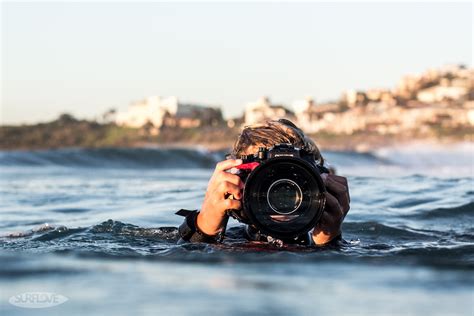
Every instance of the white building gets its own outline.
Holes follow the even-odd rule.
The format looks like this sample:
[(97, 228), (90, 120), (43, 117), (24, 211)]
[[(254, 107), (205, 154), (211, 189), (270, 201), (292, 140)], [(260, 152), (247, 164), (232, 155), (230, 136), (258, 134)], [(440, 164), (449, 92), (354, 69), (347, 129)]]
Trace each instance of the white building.
[(281, 118), (285, 118), (291, 120), (296, 120), (293, 112), (281, 105), (272, 105), (268, 97), (261, 97), (258, 101), (252, 102), (247, 103), (245, 107), (245, 125), (250, 125), (263, 122), (267, 120), (276, 120)]
[(333, 103), (320, 105), (317, 105), (313, 98), (308, 97), (304, 100), (297, 100), (293, 102), (292, 106), (295, 111), (296, 119), (296, 125), (300, 128), (307, 133), (315, 133), (325, 128), (328, 124), (332, 124), (335, 117), (334, 113), (339, 112), (339, 106)]
[(312, 97), (307, 97), (303, 100), (295, 100), (292, 104), (292, 108), (294, 109), (295, 113), (295, 114), (298, 118), (298, 115), (309, 111), (310, 109), (314, 107), (316, 103)]
[(118, 112), (116, 120), (116, 124), (129, 127), (138, 128), (150, 123), (156, 128), (160, 128), (164, 125), (176, 126), (186, 128), (199, 126), (206, 124), (214, 125), (222, 122), (222, 114), (220, 109), (192, 104), (186, 104), (180, 103), (177, 97), (173, 96), (169, 97), (152, 96), (138, 102), (132, 103), (128, 110), (124, 112)]
[(467, 87), (451, 86), (435, 86), (419, 91), (417, 94), (417, 99), (422, 102), (427, 103), (431, 103), (440, 102), (446, 100), (458, 100), (462, 98), (467, 95), (468, 91)]
[(357, 106), (365, 105), (367, 102), (367, 97), (365, 93), (363, 92), (350, 89), (351, 90), (346, 90), (343, 94), (342, 99), (346, 104), (349, 108), (353, 108)]
[(168, 97), (164, 98), (159, 96), (151, 96), (141, 101), (135, 102), (131, 104), (127, 111), (117, 113), (116, 122), (119, 125), (137, 128), (141, 127), (150, 122), (156, 127), (161, 127), (166, 113), (176, 114), (178, 107), (178, 99), (175, 97)]

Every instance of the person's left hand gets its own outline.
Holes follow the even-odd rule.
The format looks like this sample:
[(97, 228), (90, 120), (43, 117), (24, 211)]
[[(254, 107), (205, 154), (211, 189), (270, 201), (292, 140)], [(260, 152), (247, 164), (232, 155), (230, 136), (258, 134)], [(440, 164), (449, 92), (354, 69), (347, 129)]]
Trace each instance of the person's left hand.
[(350, 199), (347, 178), (330, 174), (321, 174), (327, 190), (326, 194), (326, 205), (321, 219), (313, 230), (312, 237), (316, 245), (323, 245), (329, 242), (333, 239), (341, 234), (341, 225), (350, 208)]

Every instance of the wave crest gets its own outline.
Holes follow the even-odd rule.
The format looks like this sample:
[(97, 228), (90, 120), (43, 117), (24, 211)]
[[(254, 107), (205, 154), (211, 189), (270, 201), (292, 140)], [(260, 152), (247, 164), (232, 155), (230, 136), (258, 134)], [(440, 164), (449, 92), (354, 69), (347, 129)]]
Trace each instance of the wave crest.
[(205, 150), (189, 149), (170, 149), (128, 148), (104, 148), (100, 149), (67, 149), (32, 151), (20, 151), (0, 152), (0, 166), (54, 166), (77, 167), (120, 168), (207, 168), (212, 166), (219, 160), (223, 158), (223, 153), (217, 152), (210, 152)]

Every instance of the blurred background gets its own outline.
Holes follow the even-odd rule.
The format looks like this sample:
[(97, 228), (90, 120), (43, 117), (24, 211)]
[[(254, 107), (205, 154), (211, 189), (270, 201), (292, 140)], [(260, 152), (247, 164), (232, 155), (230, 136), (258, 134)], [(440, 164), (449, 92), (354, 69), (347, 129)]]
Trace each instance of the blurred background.
[[(250, 2), (235, 3), (95, 2), (30, 2), (2, 1), (1, 9), (0, 215), (0, 315), (26, 314), (32, 306), (37, 314), (199, 314), (306, 315), (323, 314), (346, 315), (473, 315), (474, 271), (474, 154), (472, 140), (474, 125), (474, 70), (472, 64), (473, 3), (469, 2), (330, 3), (316, 2), (292, 3)], [(352, 205), (343, 225), (344, 242), (339, 248), (323, 249), (258, 245), (228, 237), (222, 245), (177, 244), (177, 227), (183, 219), (173, 214), (181, 208), (199, 209), (214, 167), (230, 149), (242, 127), (275, 118), (289, 118), (313, 138), (337, 173), (348, 178)], [(61, 305), (50, 306), (40, 299), (62, 297)], [(229, 229), (241, 224), (231, 220)]]
[(470, 3), (351, 3), (302, 3), (298, 4), (280, 3), (139, 3), (25, 3), (5, 2), (2, 6), (2, 75), (1, 148), (44, 148), (74, 146), (100, 147), (169, 144), (202, 144), (208, 147), (228, 148), (242, 126), (280, 117), (287, 117), (329, 149), (348, 149), (365, 150), (382, 145), (416, 139), (450, 141), (468, 140), (474, 123), (474, 75), (472, 67), (472, 9)]

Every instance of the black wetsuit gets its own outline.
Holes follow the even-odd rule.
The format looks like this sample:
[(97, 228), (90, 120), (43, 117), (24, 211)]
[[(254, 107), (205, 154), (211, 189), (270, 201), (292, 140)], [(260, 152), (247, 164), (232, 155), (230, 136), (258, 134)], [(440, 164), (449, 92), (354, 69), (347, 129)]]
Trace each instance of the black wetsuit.
[[(204, 233), (199, 230), (196, 224), (197, 215), (200, 213), (196, 210), (188, 210), (182, 209), (175, 214), (186, 217), (179, 228), (180, 242), (193, 242), (216, 243), (223, 242), (225, 232), (221, 233), (216, 236), (211, 236)], [(227, 233), (234, 238), (244, 238), (250, 241), (273, 242), (285, 244), (292, 244), (309, 246), (314, 244), (312, 239), (310, 233), (299, 236), (293, 239), (279, 240), (275, 239), (260, 232), (251, 225), (247, 225), (234, 228)], [(337, 245), (342, 239), (341, 235), (340, 235), (324, 246), (331, 245)]]

